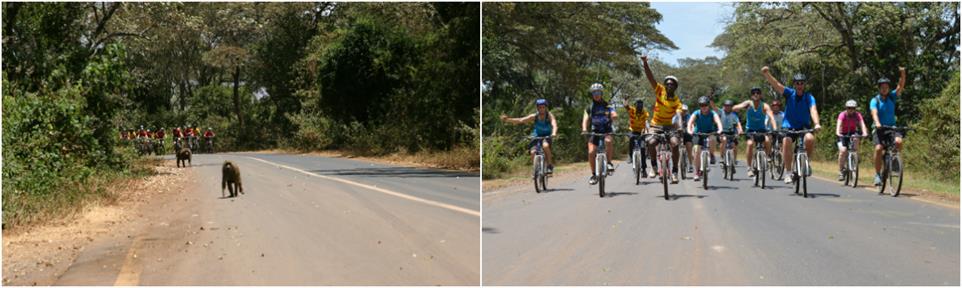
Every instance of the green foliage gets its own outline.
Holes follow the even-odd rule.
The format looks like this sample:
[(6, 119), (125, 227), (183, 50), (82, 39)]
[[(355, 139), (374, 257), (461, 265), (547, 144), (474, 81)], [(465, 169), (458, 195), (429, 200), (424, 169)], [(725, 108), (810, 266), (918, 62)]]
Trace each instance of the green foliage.
[(959, 149), (960, 145), (959, 138), (960, 132), (958, 124), (960, 120), (959, 100), (960, 90), (960, 75), (957, 71), (939, 96), (925, 100), (919, 108), (921, 119), (912, 126), (915, 130), (907, 135), (904, 147), (907, 165), (916, 169), (912, 170), (924, 172), (935, 179), (955, 181), (959, 181)]

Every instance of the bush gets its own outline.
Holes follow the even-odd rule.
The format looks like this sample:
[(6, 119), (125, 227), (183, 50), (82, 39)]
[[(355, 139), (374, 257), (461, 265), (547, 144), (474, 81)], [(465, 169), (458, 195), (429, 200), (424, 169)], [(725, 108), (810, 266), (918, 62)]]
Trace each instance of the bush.
[(958, 124), (960, 120), (960, 113), (959, 100), (960, 88), (959, 83), (960, 75), (957, 71), (954, 76), (939, 96), (925, 100), (919, 107), (921, 118), (918, 122), (911, 125), (915, 130), (909, 132), (905, 139), (904, 152), (907, 168), (911, 170), (922, 171), (936, 179), (958, 183), (959, 178), (960, 148), (959, 138), (960, 132)]

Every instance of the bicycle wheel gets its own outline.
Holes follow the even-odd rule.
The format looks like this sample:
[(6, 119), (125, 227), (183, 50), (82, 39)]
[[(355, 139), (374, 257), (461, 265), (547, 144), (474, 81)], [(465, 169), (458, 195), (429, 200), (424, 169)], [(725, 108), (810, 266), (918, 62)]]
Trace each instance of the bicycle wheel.
[(640, 183), (641, 171), (641, 166), (643, 163), (640, 155), (640, 151), (634, 151), (632, 154), (632, 160), (634, 165), (635, 181), (635, 185), (639, 185)]
[(766, 178), (765, 180), (766, 165), (757, 163), (767, 163), (766, 155), (762, 150), (756, 153), (755, 164), (757, 168), (755, 175), (756, 181), (760, 180), (761, 184), (761, 188), (763, 189), (765, 188), (765, 184)]
[(541, 174), (540, 155), (536, 156), (533, 164), (534, 169), (533, 170), (533, 177), (534, 185), (536, 193), (540, 193), (541, 191), (541, 187), (542, 187), (539, 182), (542, 178), (541, 179)]
[(668, 180), (670, 176), (670, 169), (668, 166), (667, 156), (662, 153), (660, 164), (662, 173), (662, 179), (664, 190), (664, 197), (667, 201), (668, 199)]
[(546, 186), (547, 179), (547, 175), (546, 173), (542, 173), (541, 178), (542, 191), (548, 192), (546, 191), (548, 190)]
[(703, 184), (703, 189), (708, 189), (708, 171), (709, 159), (706, 157), (710, 157), (709, 156), (708, 152), (702, 152), (701, 157), (701, 167), (700, 167)]
[(879, 186), (879, 194), (883, 194), (885, 191), (886, 185), (888, 181), (884, 181), (888, 178), (890, 168), (891, 166), (890, 157), (887, 152), (883, 152), (883, 160), (882, 169), (880, 172), (880, 177), (882, 180)]
[(889, 173), (890, 194), (894, 197), (897, 197), (900, 193), (902, 181), (903, 164), (899, 156), (896, 155), (892, 157), (892, 163), (891, 170)]
[(687, 158), (686, 156), (687, 152), (684, 147), (684, 144), (682, 143), (679, 148), (681, 150), (679, 154), (679, 163), (678, 167), (679, 171), (678, 172), (681, 180), (685, 180), (686, 178), (686, 174), (688, 163)]
[(774, 153), (772, 160), (773, 166), (772, 173), (772, 179), (777, 180), (781, 179), (784, 175), (784, 165), (782, 157), (782, 153), (780, 151)]
[(605, 197), (604, 187), (604, 183), (606, 172), (607, 174), (606, 167), (607, 163), (606, 162), (602, 155), (598, 155), (596, 159), (596, 176), (598, 180), (599, 192), (599, 197)]
[(734, 159), (733, 150), (727, 150), (726, 153), (726, 161), (727, 165), (726, 166), (728, 170), (727, 175), (728, 173), (728, 180), (733, 181), (734, 181), (735, 166)]
[(807, 199), (807, 178), (809, 174), (808, 167), (809, 167), (807, 155), (803, 154), (800, 155), (798, 165), (801, 170), (800, 175), (800, 180), (802, 187), (803, 197)]

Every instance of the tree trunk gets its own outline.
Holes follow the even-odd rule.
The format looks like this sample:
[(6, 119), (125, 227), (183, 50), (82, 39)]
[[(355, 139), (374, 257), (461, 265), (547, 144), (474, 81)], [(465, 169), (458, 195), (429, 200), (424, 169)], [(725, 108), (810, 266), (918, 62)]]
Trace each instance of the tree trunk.
[(238, 92), (239, 86), (239, 79), (240, 69), (237, 65), (234, 70), (233, 77), (233, 100), (235, 108), (235, 112), (237, 115), (239, 123), (241, 130), (243, 130), (244, 124), (244, 118), (242, 114), (240, 100)]

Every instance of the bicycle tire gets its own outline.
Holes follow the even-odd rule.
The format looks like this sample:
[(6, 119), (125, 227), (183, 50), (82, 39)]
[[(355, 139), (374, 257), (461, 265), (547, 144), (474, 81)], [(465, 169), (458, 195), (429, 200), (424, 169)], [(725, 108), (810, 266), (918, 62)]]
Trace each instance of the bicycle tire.
[(707, 190), (708, 188), (708, 169), (707, 169), (709, 162), (708, 158), (709, 156), (708, 152), (702, 152), (701, 163), (701, 170), (703, 185), (703, 189)]
[(640, 155), (640, 151), (634, 151), (632, 157), (633, 162), (634, 166), (635, 178), (635, 185), (639, 185), (640, 183), (641, 170), (641, 166), (643, 163)]
[(892, 158), (893, 165), (889, 174), (890, 188), (890, 194), (894, 197), (899, 196), (902, 182), (903, 176), (904, 167), (900, 157), (897, 155)]
[[(667, 159), (663, 159), (660, 161), (662, 173), (662, 181), (664, 189), (664, 196), (665, 200), (668, 200), (668, 180), (670, 176), (670, 172), (668, 171), (669, 169), (667, 165)], [(662, 156), (662, 158), (665, 158), (665, 156)]]
[(686, 178), (686, 172), (688, 163), (687, 158), (686, 156), (687, 152), (684, 147), (684, 143), (682, 143), (679, 148), (681, 150), (679, 154), (679, 163), (678, 167), (679, 171), (678, 172), (681, 180), (685, 180)]
[(881, 180), (882, 180), (880, 185), (879, 188), (879, 194), (884, 194), (885, 192), (886, 185), (888, 181), (885, 180), (888, 179), (888, 178), (890, 166), (890, 157), (887, 152), (883, 152), (883, 165), (880, 175)]
[(541, 182), (541, 174), (540, 167), (541, 169), (540, 160), (540, 155), (536, 155), (535, 158), (533, 165), (534, 166), (533, 173), (533, 179), (536, 193), (541, 193), (541, 186), (539, 182), (540, 180)]

